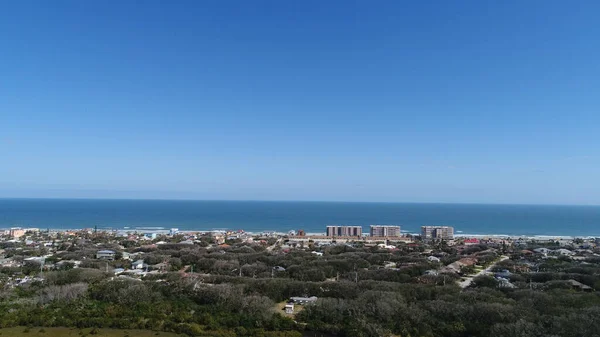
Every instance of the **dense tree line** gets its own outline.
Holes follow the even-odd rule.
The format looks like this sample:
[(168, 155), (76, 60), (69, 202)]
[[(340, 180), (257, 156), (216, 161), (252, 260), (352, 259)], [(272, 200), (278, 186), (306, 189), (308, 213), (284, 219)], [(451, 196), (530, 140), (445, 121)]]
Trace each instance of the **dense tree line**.
[[(566, 281), (574, 280), (594, 288), (600, 285), (600, 259), (589, 259), (583, 263), (562, 257), (536, 261), (536, 269), (516, 272), (524, 260), (516, 252), (512, 259), (498, 264), (494, 271), (514, 271), (508, 278), (516, 288), (501, 287), (498, 279), (488, 276), (476, 278), (470, 288), (462, 289), (456, 285), (457, 274), (428, 274), (425, 272), (467, 256), (475, 256), (483, 266), (499, 256), (486, 246), (474, 246), (459, 254), (446, 246), (436, 250), (444, 263), (430, 262), (420, 252), (424, 250), (403, 246), (393, 251), (380, 248), (342, 245), (314, 248), (324, 255), (318, 256), (307, 250), (292, 250), (286, 253), (269, 253), (260, 245), (237, 244), (229, 248), (209, 248), (198, 245), (167, 244), (158, 246), (132, 249), (132, 252), (143, 252), (142, 257), (148, 264), (167, 263), (170, 272), (145, 276), (142, 280), (116, 276), (106, 272), (106, 263), (90, 258), (85, 267), (43, 272), (43, 282), (36, 281), (14, 288), (4, 287), (0, 294), (0, 326), (32, 325), (140, 329), (175, 332), (199, 336), (299, 336), (314, 333), (353, 337), (358, 336), (448, 337), (487, 336), (511, 337), (526, 336), (600, 336), (600, 297), (596, 291), (586, 292), (576, 290)], [(294, 296), (317, 296), (316, 303), (303, 306), (293, 319), (282, 314), (277, 304)], [(82, 244), (83, 255), (88, 256), (90, 248)], [(23, 270), (19, 273), (35, 274), (36, 270)], [(115, 261), (108, 263), (116, 267), (124, 261)], [(2, 270), (5, 276), (16, 271)], [(75, 249), (68, 254), (80, 254)]]

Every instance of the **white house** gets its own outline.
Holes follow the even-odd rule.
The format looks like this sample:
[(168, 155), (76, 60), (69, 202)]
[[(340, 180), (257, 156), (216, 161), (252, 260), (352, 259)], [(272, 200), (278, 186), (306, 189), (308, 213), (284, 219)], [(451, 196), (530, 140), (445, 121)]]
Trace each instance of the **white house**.
[(575, 252), (572, 251), (567, 249), (556, 249), (558, 250), (554, 250), (553, 253), (560, 255), (566, 256), (570, 256), (575, 255)]
[(309, 297), (291, 297), (291, 301), (294, 303), (299, 304), (303, 304), (312, 303), (317, 301), (317, 297), (313, 296)]
[(397, 266), (395, 262), (385, 261), (383, 265), (385, 269), (397, 268), (395, 267)]
[(132, 263), (132, 268), (135, 269), (143, 269), (148, 265), (143, 262), (145, 261), (140, 259)]

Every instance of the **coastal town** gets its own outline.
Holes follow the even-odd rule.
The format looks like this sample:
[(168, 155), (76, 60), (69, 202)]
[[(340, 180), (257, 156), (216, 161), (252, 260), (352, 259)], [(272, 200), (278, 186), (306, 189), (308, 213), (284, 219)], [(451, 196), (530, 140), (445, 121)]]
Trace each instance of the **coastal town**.
[(78, 1), (0, 1), (1, 62), (0, 113), (0, 337), (600, 337), (600, 76), (600, 1)]
[[(569, 260), (576, 263), (585, 264), (590, 260), (600, 259), (600, 239), (593, 238), (481, 236), (473, 237), (455, 236), (453, 228), (448, 226), (422, 226), (420, 235), (403, 235), (400, 226), (380, 225), (370, 225), (368, 234), (362, 234), (363, 226), (327, 226), (325, 235), (308, 235), (302, 230), (285, 233), (249, 233), (242, 230), (230, 231), (191, 231), (181, 232), (175, 228), (168, 231), (135, 230), (101, 231), (90, 229), (58, 231), (33, 228), (11, 228), (4, 231), (0, 237), (0, 266), (5, 277), (5, 286), (19, 286), (32, 282), (44, 282), (44, 272), (74, 268), (94, 268), (118, 277), (137, 279), (170, 272), (211, 274), (212, 270), (189, 264), (176, 257), (156, 253), (162, 249), (196, 247), (223, 254), (229, 250), (241, 247), (251, 247), (275, 255), (284, 255), (299, 251), (304, 251), (321, 258), (330, 249), (337, 246), (376, 249), (392, 253), (405, 252), (414, 258), (422, 258), (427, 268), (423, 272), (423, 281), (429, 276), (448, 276), (464, 288), (468, 286), (476, 276), (493, 276), (501, 287), (518, 287), (520, 282), (510, 283), (520, 273), (540, 272), (540, 266), (553, 259)], [(400, 263), (383, 260), (380, 265), (371, 265), (368, 269), (400, 270), (416, 265), (416, 262)], [(241, 265), (224, 274), (248, 276), (253, 267)], [(287, 269), (281, 266), (267, 266), (278, 275)], [(586, 286), (574, 280), (567, 280), (572, 284), (577, 283), (582, 289), (591, 290), (593, 285)], [(508, 259), (511, 268), (493, 268), (497, 264), (505, 266)], [(252, 277), (256, 277), (256, 271), (252, 271)]]
[[(279, 337), (420, 335), (437, 337), (478, 335), (513, 336), (505, 331), (519, 317), (527, 323), (525, 329), (564, 336), (588, 336), (596, 326), (573, 326), (573, 315), (583, 318), (593, 315), (600, 282), (600, 241), (595, 238), (480, 236), (457, 236), (451, 226), (423, 226), (419, 235), (403, 233), (399, 225), (370, 225), (366, 234), (361, 226), (325, 226), (323, 235), (309, 234), (300, 229), (286, 233), (250, 233), (242, 230), (188, 231), (154, 229), (105, 231), (93, 228), (61, 231), (30, 228), (9, 228), (0, 235), (0, 299), (0, 328), (30, 330), (29, 325), (49, 328), (76, 327), (81, 336), (108, 329), (139, 329), (186, 336), (266, 336)], [(561, 325), (538, 325), (542, 320), (553, 318)], [(560, 303), (567, 300), (574, 304), (565, 312)], [(472, 320), (473, 315), (481, 315), (486, 319)]]

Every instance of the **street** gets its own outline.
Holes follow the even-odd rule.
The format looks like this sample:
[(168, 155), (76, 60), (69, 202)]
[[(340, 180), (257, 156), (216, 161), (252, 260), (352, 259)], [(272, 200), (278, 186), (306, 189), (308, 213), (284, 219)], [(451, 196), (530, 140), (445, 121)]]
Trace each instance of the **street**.
[(467, 288), (472, 283), (473, 279), (479, 276), (488, 274), (498, 263), (506, 260), (510, 258), (507, 256), (501, 256), (499, 260), (495, 262), (486, 268), (473, 275), (464, 278), (466, 279), (458, 283), (461, 288)]

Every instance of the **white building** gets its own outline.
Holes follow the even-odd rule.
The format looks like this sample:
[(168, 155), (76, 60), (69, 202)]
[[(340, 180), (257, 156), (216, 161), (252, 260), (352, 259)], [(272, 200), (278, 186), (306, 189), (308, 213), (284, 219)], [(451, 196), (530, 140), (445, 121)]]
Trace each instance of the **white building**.
[(114, 260), (115, 258), (116, 253), (114, 251), (110, 250), (101, 250), (96, 253), (96, 257), (97, 259), (110, 260)]
[(370, 228), (370, 235), (373, 237), (397, 237), (401, 236), (401, 230), (400, 226), (384, 225), (371, 225)]
[(338, 237), (342, 236), (343, 237), (358, 237), (362, 236), (362, 226), (327, 226), (326, 231), (327, 232), (327, 236), (332, 237), (338, 236)]
[(424, 240), (436, 240), (434, 239), (452, 240), (454, 237), (454, 228), (449, 226), (421, 226), (421, 238)]
[(21, 228), (11, 228), (9, 231), (9, 235), (14, 238), (19, 238), (25, 234), (25, 230)]
[(143, 262), (145, 261), (140, 259), (132, 263), (132, 268), (135, 269), (143, 269), (148, 266)]

